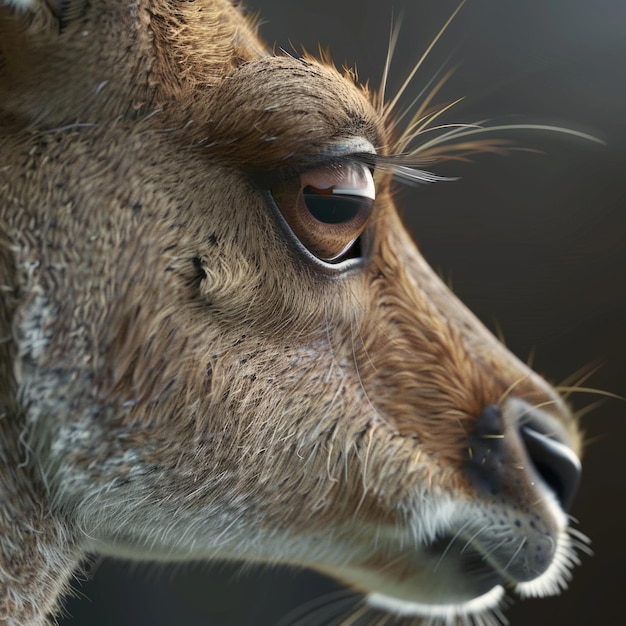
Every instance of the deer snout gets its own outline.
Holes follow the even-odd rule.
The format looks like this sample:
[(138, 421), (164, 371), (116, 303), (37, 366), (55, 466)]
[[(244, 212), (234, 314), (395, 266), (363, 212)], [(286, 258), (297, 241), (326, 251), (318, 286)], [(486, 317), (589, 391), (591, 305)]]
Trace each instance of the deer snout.
[(477, 488), (494, 496), (499, 495), (507, 486), (518, 487), (525, 480), (538, 490), (553, 494), (564, 511), (568, 510), (572, 503), (580, 481), (581, 464), (555, 420), (540, 409), (531, 407), (526, 402), (513, 398), (502, 408), (496, 404), (488, 406), (476, 420), (474, 433), (470, 436), (469, 458), (465, 468), (466, 473)]
[(537, 586), (536, 580), (547, 574), (546, 579), (554, 579), (553, 574), (547, 573), (558, 567), (565, 544), (561, 537), (567, 524), (565, 514), (573, 500), (580, 480), (581, 464), (564, 429), (556, 418), (523, 400), (514, 397), (499, 405), (491, 405), (485, 408), (477, 419), (469, 439), (468, 456), (464, 472), (474, 490), (474, 497), (489, 505), (490, 513), (483, 516), (490, 527), (490, 537), (479, 532), (474, 546), (497, 572), (510, 581)]

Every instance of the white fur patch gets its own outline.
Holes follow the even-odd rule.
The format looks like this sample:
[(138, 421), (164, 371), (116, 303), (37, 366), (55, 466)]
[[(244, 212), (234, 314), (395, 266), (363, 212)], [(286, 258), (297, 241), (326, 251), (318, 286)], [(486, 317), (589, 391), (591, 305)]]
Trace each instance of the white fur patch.
[(370, 593), (366, 600), (371, 607), (381, 609), (401, 617), (425, 617), (437, 619), (447, 626), (457, 624), (459, 619), (463, 620), (477, 614), (496, 609), (504, 596), (504, 589), (498, 584), (486, 593), (465, 603), (442, 605), (409, 602), (390, 597), (379, 593)]
[(542, 575), (528, 582), (520, 583), (516, 584), (516, 591), (522, 598), (529, 597), (542, 597), (556, 595), (567, 588), (569, 580), (572, 578), (571, 569), (576, 565), (580, 565), (580, 561), (572, 545), (571, 540), (566, 531), (562, 531), (557, 544), (555, 554), (551, 565)]

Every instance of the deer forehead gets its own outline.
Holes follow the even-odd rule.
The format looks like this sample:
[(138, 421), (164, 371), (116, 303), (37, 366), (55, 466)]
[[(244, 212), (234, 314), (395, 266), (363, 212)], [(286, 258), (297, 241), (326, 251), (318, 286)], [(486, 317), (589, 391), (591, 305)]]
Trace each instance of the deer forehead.
[[(81, 0), (71, 3), (71, 16), (59, 31), (58, 23), (45, 17), (62, 6), (53, 1), (18, 1), (13, 4), (24, 10), (8, 14), (4, 23), (0, 19), (0, 93), (7, 109), (13, 109), (16, 115), (48, 120), (51, 127), (72, 123), (96, 123), (127, 118), (138, 120), (156, 114), (152, 124), (170, 129), (186, 126), (186, 140), (192, 144), (205, 142), (209, 134), (214, 153), (240, 166), (261, 167), (268, 170), (284, 167), (287, 159), (295, 166), (319, 155), (321, 147), (360, 135), (382, 152), (387, 144), (383, 122), (368, 101), (368, 92), (356, 84), (352, 76), (311, 58), (299, 59), (270, 56), (253, 34), (251, 21), (232, 9), (231, 2), (171, 2), (141, 0), (130, 2), (97, 0), (88, 4)], [(0, 13), (11, 10), (0, 4)]]

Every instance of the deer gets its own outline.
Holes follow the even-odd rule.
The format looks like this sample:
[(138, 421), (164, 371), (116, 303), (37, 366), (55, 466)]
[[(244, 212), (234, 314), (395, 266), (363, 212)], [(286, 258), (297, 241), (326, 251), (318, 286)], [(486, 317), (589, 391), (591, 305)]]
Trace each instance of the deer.
[[(272, 53), (258, 37), (256, 23), (229, 0), (0, 0), (0, 623), (7, 626), (44, 626), (53, 620), (88, 554), (165, 562), (214, 559), (314, 568), (363, 594), (365, 606), (413, 623), (422, 619), (433, 625), (501, 624), (505, 596), (546, 597), (565, 589), (586, 540), (567, 516), (580, 479), (582, 436), (568, 405), (552, 386), (505, 348), (459, 300), (424, 260), (399, 218), (392, 180), (437, 181), (422, 165), (475, 150), (473, 127), (460, 126), (436, 135), (425, 133), (442, 111), (423, 105), (399, 139), (385, 98), (324, 58)], [(499, 149), (492, 138), (481, 149)]]

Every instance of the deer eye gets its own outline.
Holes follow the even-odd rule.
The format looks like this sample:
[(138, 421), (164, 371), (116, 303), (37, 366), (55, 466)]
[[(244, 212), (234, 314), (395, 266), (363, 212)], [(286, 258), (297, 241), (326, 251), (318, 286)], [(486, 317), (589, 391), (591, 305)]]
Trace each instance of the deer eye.
[(325, 262), (335, 262), (341, 260), (348, 252), (365, 229), (375, 200), (375, 189), (372, 174), (364, 164), (352, 162), (325, 166), (305, 172), (272, 189), (271, 193), (275, 202), (294, 235), (314, 255)]

